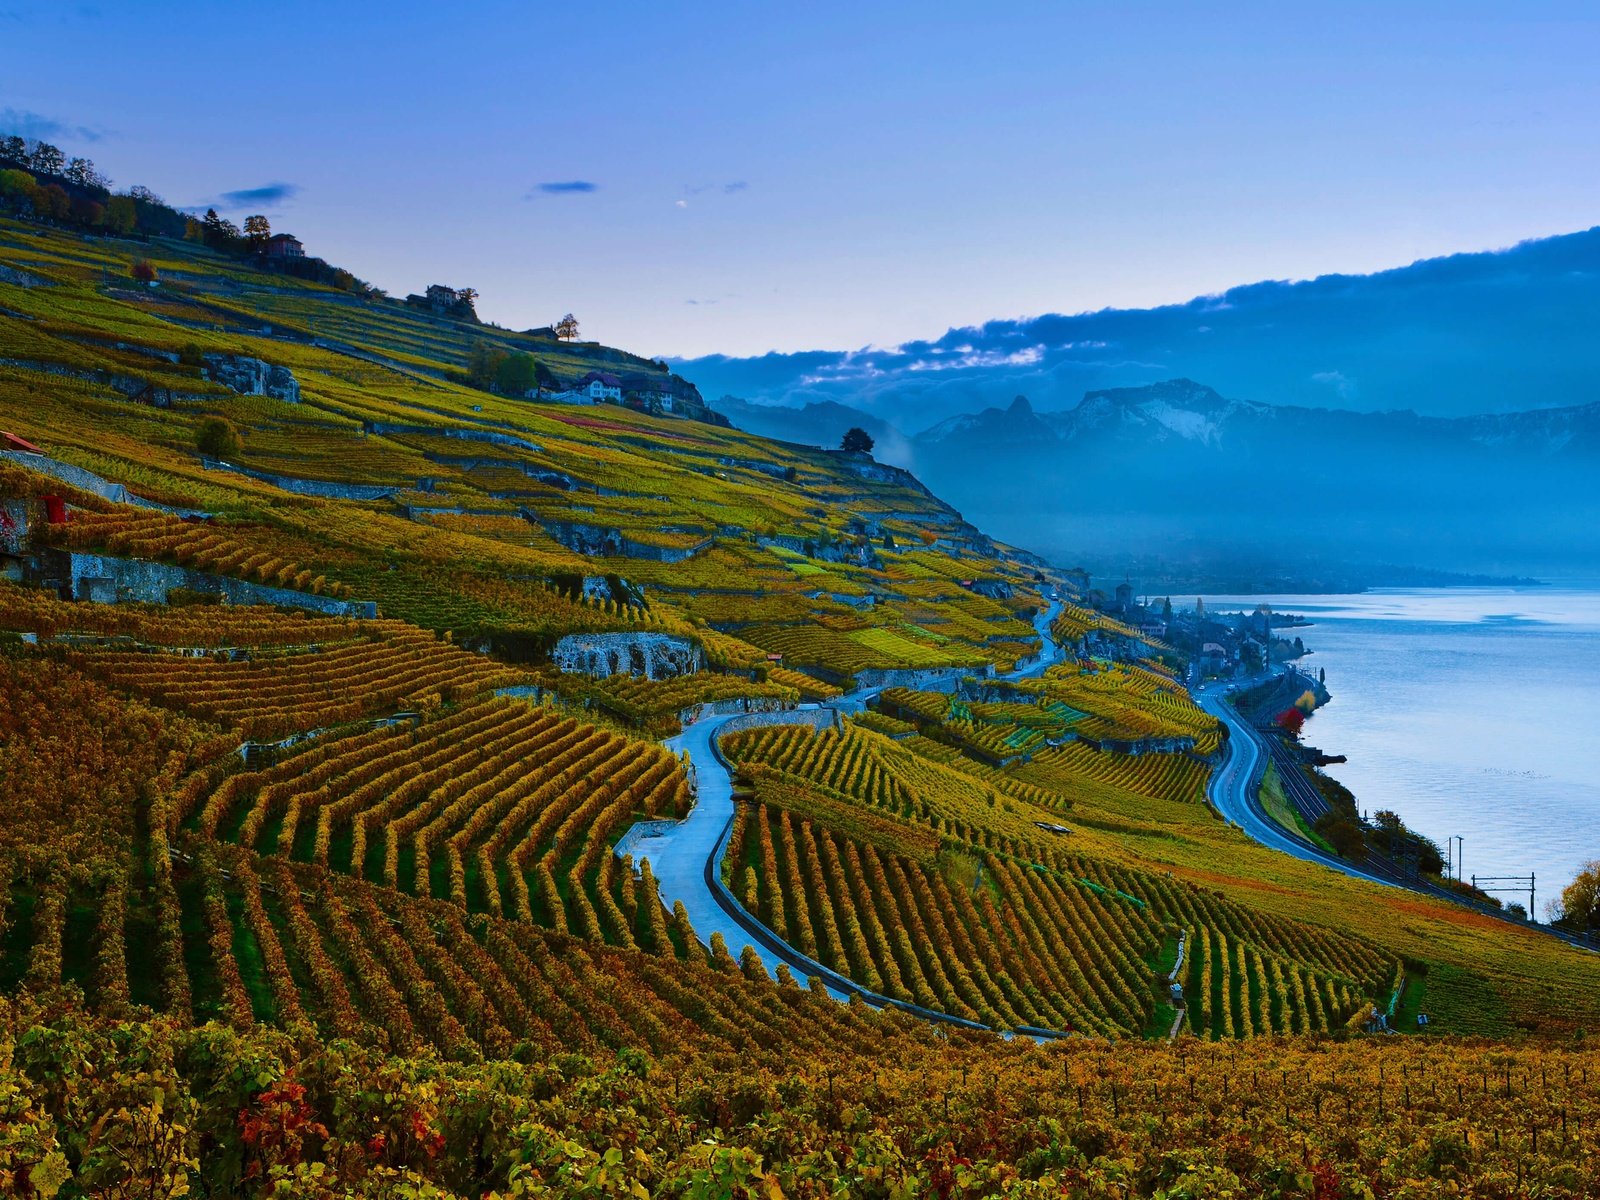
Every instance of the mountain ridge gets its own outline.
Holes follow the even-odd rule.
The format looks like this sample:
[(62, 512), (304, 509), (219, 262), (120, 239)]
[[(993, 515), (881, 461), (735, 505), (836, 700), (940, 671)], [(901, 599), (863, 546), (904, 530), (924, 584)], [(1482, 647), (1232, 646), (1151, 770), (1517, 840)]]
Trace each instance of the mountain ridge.
[(995, 397), (1026, 393), (1041, 411), (1067, 407), (1086, 392), (1185, 377), (1207, 380), (1226, 394), (1257, 396), (1271, 403), (1377, 411), (1410, 407), (1426, 415), (1463, 415), (1578, 404), (1596, 396), (1600, 351), (1590, 333), (1600, 315), (1600, 226), (1488, 250), (1426, 258), (1371, 274), (1330, 274), (1300, 281), (1258, 281), (1163, 306), (991, 320), (896, 346), (672, 360), (710, 395), (729, 394), (764, 403), (844, 402), (903, 428), (933, 423), (992, 403)]

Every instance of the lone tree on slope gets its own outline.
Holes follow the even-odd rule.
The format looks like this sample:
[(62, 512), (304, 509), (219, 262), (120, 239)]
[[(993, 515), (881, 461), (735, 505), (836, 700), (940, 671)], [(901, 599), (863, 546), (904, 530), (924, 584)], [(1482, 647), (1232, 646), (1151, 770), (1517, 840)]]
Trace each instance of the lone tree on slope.
[(844, 451), (860, 453), (870, 453), (875, 444), (874, 439), (864, 430), (859, 427), (852, 427), (842, 436), (841, 447)]
[(578, 320), (569, 312), (554, 324), (553, 331), (559, 340), (572, 341), (577, 339), (579, 332)]
[(197, 427), (195, 440), (197, 449), (206, 457), (225, 460), (236, 456), (242, 451), (242, 441), (236, 428), (223, 417), (208, 417)]

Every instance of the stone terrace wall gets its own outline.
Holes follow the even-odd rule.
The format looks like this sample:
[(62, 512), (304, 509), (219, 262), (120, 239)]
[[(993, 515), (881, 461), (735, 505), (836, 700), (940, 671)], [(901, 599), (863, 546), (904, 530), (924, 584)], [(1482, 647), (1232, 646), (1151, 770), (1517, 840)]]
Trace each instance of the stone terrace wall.
[(717, 733), (718, 737), (750, 729), (786, 725), (809, 726), (817, 730), (837, 728), (839, 724), (839, 714), (832, 708), (815, 708), (745, 714), (728, 720)]
[(855, 676), (859, 688), (900, 687), (922, 691), (953, 692), (962, 680), (971, 677), (987, 678), (994, 674), (993, 664), (986, 664), (982, 667), (961, 667), (906, 669), (869, 668), (861, 671)]
[(373, 601), (353, 601), (258, 584), (163, 563), (90, 554), (71, 553), (69, 571), (72, 596), (104, 603), (127, 601), (166, 603), (168, 591), (178, 587), (221, 597), (230, 604), (262, 604), (298, 608), (334, 616), (373, 619), (378, 613)]
[(593, 634), (571, 634), (560, 639), (551, 651), (551, 661), (561, 671), (601, 678), (616, 674), (628, 674), (654, 680), (694, 673), (704, 667), (704, 653), (698, 645), (687, 639), (660, 633), (643, 632)]

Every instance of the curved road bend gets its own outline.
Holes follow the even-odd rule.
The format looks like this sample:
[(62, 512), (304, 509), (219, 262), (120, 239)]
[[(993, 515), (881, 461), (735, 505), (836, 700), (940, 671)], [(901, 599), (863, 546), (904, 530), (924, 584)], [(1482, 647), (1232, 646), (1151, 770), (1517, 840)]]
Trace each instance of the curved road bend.
[[(723, 836), (734, 813), (731, 775), (712, 747), (725, 725), (740, 714), (725, 714), (700, 721), (664, 743), (673, 753), (687, 752), (694, 769), (697, 799), (687, 818), (674, 824), (646, 823), (631, 828), (614, 848), (617, 855), (632, 854), (636, 862), (648, 857), (663, 901), (670, 911), (675, 902), (682, 901), (695, 930), (707, 944), (714, 933), (720, 933), (735, 960), (748, 944), (772, 971), (777, 965), (771, 948), (759, 944), (755, 934), (726, 910), (706, 877), (719, 871)], [(1037, 677), (1063, 656), (1050, 634), (1050, 625), (1060, 610), (1060, 602), (1054, 599), (1033, 621), (1041, 640), (1040, 658), (999, 678), (1018, 679)], [(820, 706), (842, 713), (859, 712), (881, 688), (855, 690)], [(829, 992), (839, 999), (848, 999), (848, 993), (829, 984)], [(791, 947), (794, 961), (805, 962), (805, 957)]]
[(1264, 772), (1267, 752), (1259, 733), (1235, 711), (1224, 693), (1240, 681), (1223, 681), (1195, 689), (1192, 693), (1198, 706), (1221, 721), (1229, 732), (1223, 764), (1213, 771), (1207, 785), (1207, 796), (1224, 819), (1267, 847), (1308, 862), (1320, 863), (1354, 878), (1397, 887), (1394, 882), (1364, 872), (1331, 857), (1299, 837), (1292, 835), (1266, 815), (1260, 804), (1257, 791), (1258, 775)]
[(1519, 921), (1469, 903), (1439, 887), (1396, 880), (1361, 871), (1286, 832), (1261, 809), (1256, 788), (1251, 784), (1267, 753), (1259, 733), (1228, 704), (1224, 695), (1230, 687), (1255, 684), (1268, 677), (1264, 675), (1245, 680), (1223, 681), (1193, 690), (1192, 695), (1204, 710), (1222, 720), (1229, 731), (1227, 755), (1221, 767), (1213, 772), (1207, 786), (1208, 797), (1223, 817), (1262, 844), (1305, 861), (1320, 863), (1354, 878), (1414, 892), (1459, 905), (1506, 921), (1509, 925), (1552, 936), (1576, 948), (1598, 954), (1599, 948), (1550, 925)]

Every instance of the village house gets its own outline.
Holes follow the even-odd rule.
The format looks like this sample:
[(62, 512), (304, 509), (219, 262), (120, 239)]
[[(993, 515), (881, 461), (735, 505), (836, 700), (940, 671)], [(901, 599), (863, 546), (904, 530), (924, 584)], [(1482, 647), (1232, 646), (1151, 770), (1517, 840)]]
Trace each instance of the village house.
[(290, 234), (277, 234), (269, 238), (266, 245), (266, 255), (270, 258), (286, 259), (291, 258), (297, 259), (305, 257), (304, 247), (298, 238)]
[(597, 403), (607, 402), (621, 404), (623, 399), (622, 382), (616, 375), (607, 372), (591, 371), (576, 383), (574, 390), (588, 395), (592, 402)]

